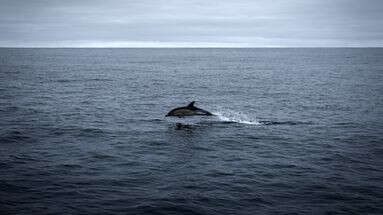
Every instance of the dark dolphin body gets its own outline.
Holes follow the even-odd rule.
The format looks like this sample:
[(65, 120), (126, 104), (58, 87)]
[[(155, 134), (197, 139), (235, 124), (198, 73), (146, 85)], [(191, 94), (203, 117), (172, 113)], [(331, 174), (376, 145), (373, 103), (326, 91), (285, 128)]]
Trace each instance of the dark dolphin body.
[(198, 108), (194, 106), (195, 101), (193, 101), (188, 105), (183, 107), (179, 107), (172, 110), (167, 114), (166, 113), (166, 117), (169, 116), (175, 116), (179, 117), (190, 116), (201, 115), (208, 116), (212, 116), (213, 114), (205, 110)]

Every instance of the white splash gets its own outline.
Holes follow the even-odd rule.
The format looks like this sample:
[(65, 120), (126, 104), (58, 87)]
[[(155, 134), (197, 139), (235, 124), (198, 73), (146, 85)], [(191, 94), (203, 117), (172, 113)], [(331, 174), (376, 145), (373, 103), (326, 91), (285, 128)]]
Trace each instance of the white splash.
[(258, 122), (255, 117), (250, 117), (246, 114), (243, 113), (230, 110), (223, 110), (219, 111), (213, 112), (218, 118), (220, 120), (226, 122), (233, 122), (245, 124), (256, 125), (260, 125), (263, 123)]

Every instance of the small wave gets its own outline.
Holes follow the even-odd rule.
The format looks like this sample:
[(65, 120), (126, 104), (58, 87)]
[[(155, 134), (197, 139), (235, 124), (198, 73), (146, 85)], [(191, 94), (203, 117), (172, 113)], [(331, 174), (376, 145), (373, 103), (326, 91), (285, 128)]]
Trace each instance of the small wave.
[(25, 143), (34, 141), (34, 138), (26, 133), (27, 132), (17, 131), (10, 131), (0, 136), (0, 142), (3, 143)]
[(108, 82), (113, 81), (113, 79), (103, 78), (92, 78), (88, 79), (62, 79), (54, 80), (54, 82), (63, 83), (81, 82)]
[(56, 80), (53, 82), (63, 83), (72, 82), (76, 80), (64, 79), (58, 79), (60, 80)]
[(104, 130), (106, 129), (87, 127), (67, 126), (63, 127), (61, 127), (51, 128), (50, 131), (51, 134), (57, 136), (68, 135), (80, 137), (95, 137), (99, 138), (104, 136), (107, 135), (108, 131)]
[(223, 111), (213, 112), (218, 118), (220, 121), (227, 122), (231, 122), (244, 124), (257, 125), (262, 125), (262, 123), (258, 122), (255, 117), (251, 117), (246, 114), (230, 110), (227, 110)]
[(263, 125), (299, 125), (304, 124), (308, 125), (312, 124), (311, 122), (307, 122), (295, 121), (271, 121), (263, 120), (258, 122), (262, 124)]

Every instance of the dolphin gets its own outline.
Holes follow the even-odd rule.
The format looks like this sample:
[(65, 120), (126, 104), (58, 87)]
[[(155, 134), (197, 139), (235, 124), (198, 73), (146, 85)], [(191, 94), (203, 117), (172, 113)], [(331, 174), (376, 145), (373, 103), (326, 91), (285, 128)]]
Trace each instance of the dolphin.
[(213, 114), (205, 110), (198, 108), (194, 106), (195, 101), (192, 101), (189, 105), (173, 109), (168, 113), (167, 113), (165, 117), (172, 116), (182, 117), (187, 116), (194, 116), (199, 115), (208, 116), (212, 116)]

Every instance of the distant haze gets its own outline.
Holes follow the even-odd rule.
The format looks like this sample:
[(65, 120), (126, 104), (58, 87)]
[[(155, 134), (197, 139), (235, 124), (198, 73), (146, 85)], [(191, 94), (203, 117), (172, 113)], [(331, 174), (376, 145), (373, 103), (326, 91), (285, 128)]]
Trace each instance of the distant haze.
[(0, 47), (367, 47), (383, 47), (383, 0), (277, 0), (238, 0), (232, 1), (210, 0), (62, 0), (0, 0)]

